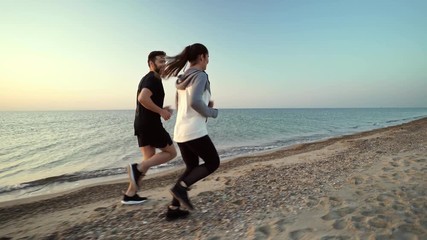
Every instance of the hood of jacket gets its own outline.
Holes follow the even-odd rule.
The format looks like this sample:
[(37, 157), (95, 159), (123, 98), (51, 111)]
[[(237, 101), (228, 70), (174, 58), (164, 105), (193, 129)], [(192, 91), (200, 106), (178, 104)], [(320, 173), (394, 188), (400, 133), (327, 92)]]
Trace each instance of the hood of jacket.
[(176, 88), (180, 90), (182, 90), (186, 89), (186, 88), (193, 79), (197, 77), (198, 73), (203, 72), (203, 71), (198, 69), (192, 68), (188, 68), (183, 74), (179, 75), (176, 81)]

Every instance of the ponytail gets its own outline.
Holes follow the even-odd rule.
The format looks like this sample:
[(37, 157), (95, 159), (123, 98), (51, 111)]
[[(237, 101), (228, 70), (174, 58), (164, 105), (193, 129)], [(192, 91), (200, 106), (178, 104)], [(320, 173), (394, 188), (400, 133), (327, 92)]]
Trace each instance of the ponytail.
[(171, 61), (167, 63), (162, 73), (162, 77), (164, 78), (168, 78), (172, 76), (177, 76), (182, 69), (186, 66), (187, 62), (192, 62), (196, 61), (199, 55), (204, 55), (208, 54), (208, 52), (207, 48), (203, 45), (199, 43), (195, 43), (195, 44), (187, 46), (181, 53), (169, 59), (173, 59)]

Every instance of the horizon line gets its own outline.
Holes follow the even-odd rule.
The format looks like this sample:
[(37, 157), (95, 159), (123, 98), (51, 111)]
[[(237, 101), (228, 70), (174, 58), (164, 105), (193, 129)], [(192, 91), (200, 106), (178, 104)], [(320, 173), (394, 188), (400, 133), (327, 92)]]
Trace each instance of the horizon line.
[[(422, 107), (408, 106), (392, 107), (389, 106), (385, 107), (232, 107), (216, 108), (220, 110), (222, 109), (227, 110), (248, 109), (248, 110), (252, 109), (256, 110), (257, 109), (406, 109), (423, 108), (427, 108), (427, 106)], [(61, 112), (82, 111), (133, 111), (136, 109), (57, 109), (35, 110), (27, 110), (23, 109), (25, 110), (0, 110), (0, 112)], [(172, 109), (176, 110), (175, 108)]]

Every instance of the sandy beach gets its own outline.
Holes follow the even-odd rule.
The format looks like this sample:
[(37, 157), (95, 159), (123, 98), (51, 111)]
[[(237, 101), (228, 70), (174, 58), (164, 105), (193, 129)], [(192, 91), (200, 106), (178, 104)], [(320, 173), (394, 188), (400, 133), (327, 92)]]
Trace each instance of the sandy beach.
[(150, 199), (141, 205), (127, 206), (121, 204), (122, 191), (126, 190), (127, 182), (118, 182), (87, 187), (76, 191), (39, 198), (20, 200), (12, 203), (0, 203), (0, 239), (211, 239), (382, 239), (427, 239), (427, 117), (406, 124), (310, 143), (297, 145), (261, 154), (241, 157), (223, 162), (217, 172), (195, 185), (189, 193), (195, 209), (187, 219), (165, 222), (164, 213), (171, 198), (168, 190), (181, 172), (183, 168), (153, 175), (144, 179), (140, 194)]

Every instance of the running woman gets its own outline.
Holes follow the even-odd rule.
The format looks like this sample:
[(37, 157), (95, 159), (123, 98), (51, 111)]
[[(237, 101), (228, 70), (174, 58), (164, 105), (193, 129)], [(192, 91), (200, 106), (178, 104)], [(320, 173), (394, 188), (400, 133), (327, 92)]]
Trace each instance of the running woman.
[[(207, 75), (205, 71), (209, 62), (209, 56), (208, 49), (200, 43), (187, 46), (179, 55), (172, 57), (172, 60), (166, 64), (163, 75), (166, 78), (177, 75), (186, 65), (189, 61), (190, 66), (183, 75), (179, 75), (176, 83), (177, 93), (177, 117), (174, 132), (174, 141), (178, 143), (182, 158), (186, 166), (185, 171), (170, 190), (173, 199), (167, 210), (178, 209), (182, 206), (187, 209), (192, 210), (194, 208), (188, 197), (188, 191), (190, 186), (211, 174), (220, 166), (220, 160), (217, 151), (208, 134), (207, 127), (207, 122), (208, 118), (216, 118), (218, 114), (218, 110), (213, 108), (214, 103), (210, 100), (211, 96), (210, 83)], [(203, 160), (204, 164), (199, 164), (199, 158)]]

